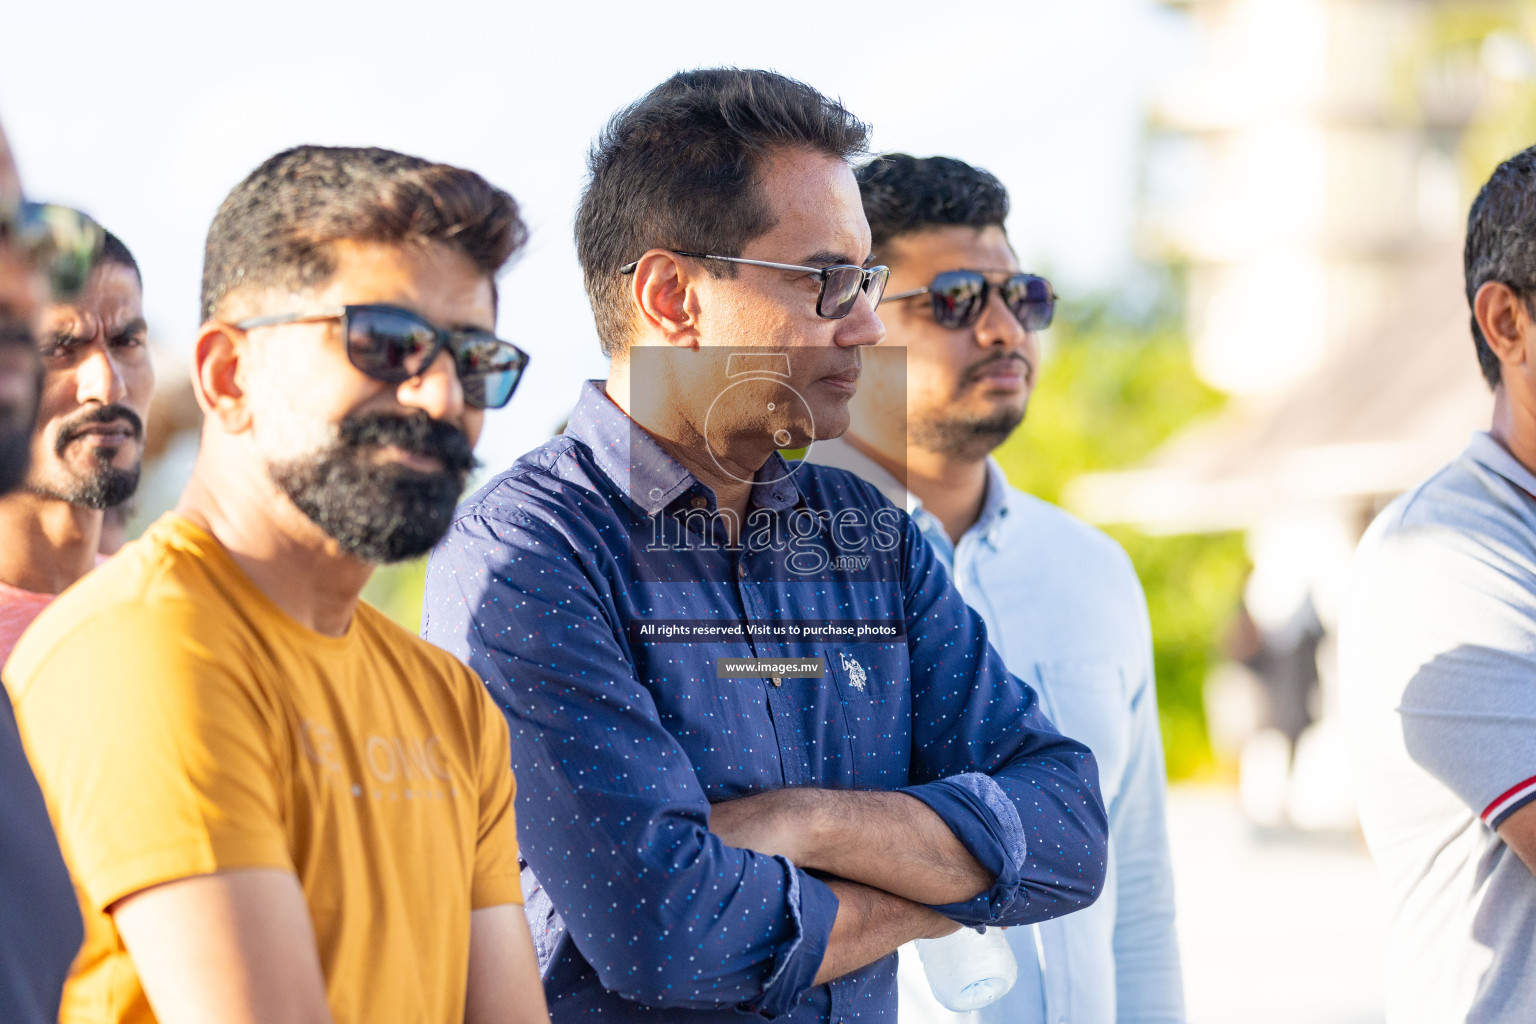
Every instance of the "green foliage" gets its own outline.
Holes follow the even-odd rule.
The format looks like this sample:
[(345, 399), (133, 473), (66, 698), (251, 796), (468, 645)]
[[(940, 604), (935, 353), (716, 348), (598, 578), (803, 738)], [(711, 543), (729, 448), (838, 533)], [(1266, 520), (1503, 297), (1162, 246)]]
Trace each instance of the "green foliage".
[(1216, 657), (1216, 642), (1235, 611), (1249, 568), (1243, 537), (1239, 532), (1204, 535), (1150, 536), (1129, 528), (1112, 528), (1107, 531), (1126, 548), (1144, 585), (1154, 636), (1154, 658), (1158, 684), (1159, 709), (1168, 771), (1171, 778), (1186, 778), (1210, 769), (1213, 762), (1206, 729), (1203, 700), (1203, 684)]
[[(1043, 498), (1057, 502), (1066, 484), (1079, 473), (1123, 468), (1143, 458), (1189, 422), (1217, 411), (1225, 399), (1196, 378), (1177, 318), (1166, 310), (1129, 316), (1101, 302), (1083, 304), (1057, 321), (1025, 425), (995, 453), (1012, 483)], [(1144, 585), (1152, 624), (1164, 742), (1170, 777), (1186, 777), (1208, 768), (1212, 760), (1205, 727), (1202, 693), (1219, 634), (1236, 607), (1248, 568), (1241, 535), (1151, 536), (1126, 526), (1107, 531), (1126, 548)]]
[(1194, 376), (1184, 335), (1171, 314), (1158, 311), (1134, 317), (1115, 311), (1099, 300), (1069, 314), (1064, 310), (1051, 330), (1039, 385), (1030, 403), (1026, 424), (995, 453), (1014, 484), (1042, 498), (1056, 503), (1069, 479), (1081, 473), (1119, 468), (1142, 459), (1186, 423), (1220, 409), (1225, 399)]

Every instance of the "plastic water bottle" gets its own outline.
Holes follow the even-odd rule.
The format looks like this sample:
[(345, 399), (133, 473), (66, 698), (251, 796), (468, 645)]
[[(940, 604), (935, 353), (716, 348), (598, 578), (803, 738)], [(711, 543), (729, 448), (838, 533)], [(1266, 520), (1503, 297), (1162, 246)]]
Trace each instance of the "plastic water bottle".
[(915, 944), (933, 994), (941, 1005), (952, 1011), (964, 1012), (982, 1008), (1002, 998), (1014, 985), (1018, 974), (1017, 962), (1000, 928), (993, 927), (983, 931), (963, 926), (959, 931), (939, 939), (918, 939)]

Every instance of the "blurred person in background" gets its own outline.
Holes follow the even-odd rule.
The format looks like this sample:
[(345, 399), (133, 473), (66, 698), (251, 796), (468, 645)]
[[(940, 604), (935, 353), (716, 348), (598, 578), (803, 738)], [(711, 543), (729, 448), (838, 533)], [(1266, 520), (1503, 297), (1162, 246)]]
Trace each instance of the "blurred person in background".
[(6, 666), (17, 717), (76, 881), (88, 932), (64, 992), (63, 1019), (84, 1024), (315, 1022), (521, 1024), (548, 1021), (521, 899), (507, 728), (476, 676), (358, 599), (374, 565), (422, 555), (443, 533), (469, 472), (485, 409), (506, 404), (527, 357), (495, 335), (496, 275), (527, 236), (513, 199), (472, 172), (380, 149), (304, 147), (277, 154), (253, 171), (223, 202), (208, 233), (193, 381), (204, 416), (197, 464), (177, 509), (43, 610)]
[[(84, 933), (74, 893), (39, 787), (26, 758), (8, 699), (0, 701), (0, 1019), (10, 1024), (52, 1024), (57, 1021), (62, 987)], [(26, 473), (43, 372), (38, 360), (34, 333), (49, 291), (26, 222), (28, 217), (15, 164), (4, 133), (0, 128), (0, 496), (19, 486)]]
[(1465, 283), (1476, 355), (1493, 395), (1492, 423), (1454, 461), (1389, 505), (1367, 531), (1357, 551), (1340, 628), (1341, 698), (1354, 759), (1361, 825), (1392, 902), (1386, 986), (1388, 1024), (1525, 1024), (1536, 1019), (1536, 579), (1536, 266), (1536, 152), (1533, 146), (1496, 168), (1471, 206), (1464, 252)]
[[(738, 1021), (743, 1010), (794, 1022), (890, 1020), (896, 1010), (895, 951), (905, 941), (955, 932), (958, 923), (1026, 923), (1085, 907), (1101, 892), (1105, 827), (1090, 753), (1048, 726), (1030, 689), (1009, 674), (919, 532), (869, 485), (841, 470), (789, 466), (777, 449), (844, 430), (863, 350), (884, 335), (875, 313), (885, 268), (869, 266), (869, 235), (848, 157), (864, 148), (868, 129), (842, 106), (806, 85), (766, 71), (715, 69), (678, 73), (612, 119), (593, 148), (576, 241), (611, 375), (585, 384), (565, 434), (520, 459), (465, 503), (429, 563), (423, 633), (464, 657), (484, 676), (513, 729), (524, 854), (551, 912), (533, 914), (554, 1019)], [(658, 620), (758, 626), (893, 621), (892, 642), (759, 638), (664, 644), (643, 639)], [(857, 569), (831, 566), (831, 550), (863, 550)], [(779, 668), (784, 657), (821, 659), (813, 670)], [(804, 543), (789, 553), (771, 538), (788, 530)], [(803, 530), (837, 516), (836, 536)], [(722, 678), (722, 664), (740, 657), (748, 666)], [(738, 367), (780, 367), (755, 378)]]
[[(1050, 324), (1056, 299), (1047, 280), (1023, 273), (1005, 230), (1010, 197), (995, 175), (951, 158), (893, 153), (870, 160), (856, 171), (877, 260), (891, 267), (891, 280), (879, 312), (888, 332), (885, 344), (869, 353), (847, 433), (809, 448), (807, 459), (857, 472), (909, 512), (964, 596), (986, 623), (988, 636), (1011, 671), (1036, 689), (1042, 708), (1059, 730), (1093, 749), (1109, 820), (1109, 858), (1104, 894), (1093, 906), (1041, 924), (1005, 930), (1020, 966), (1019, 981), (1003, 999), (965, 1018), (1000, 1024), (1071, 1021), (1075, 1024), (1176, 1024), (1184, 1019), (1170, 857), (1165, 822), (1166, 787), (1147, 608), (1135, 571), (1123, 549), (1100, 531), (1011, 485), (990, 453), (1020, 427), (1041, 366), (1038, 333)], [(908, 949), (903, 951), (902, 1019), (910, 1022), (940, 1018)]]
[(45, 302), (46, 279), (24, 246), (25, 208), (15, 164), (4, 137), (0, 133), (0, 495), (8, 492), (21, 483), (30, 457), (30, 442), (41, 390), (41, 370), (35, 342), (36, 321)]
[(0, 499), (0, 667), (27, 626), (61, 592), (97, 565), (105, 509), (129, 499), (137, 488), (143, 451), (143, 428), (155, 383), (149, 352), (140, 273), (132, 254), (116, 236), (107, 232), (82, 293), (70, 302), (51, 305), (39, 325), (38, 347), (44, 369), (42, 398), (32, 434), (30, 467), (21, 489)]

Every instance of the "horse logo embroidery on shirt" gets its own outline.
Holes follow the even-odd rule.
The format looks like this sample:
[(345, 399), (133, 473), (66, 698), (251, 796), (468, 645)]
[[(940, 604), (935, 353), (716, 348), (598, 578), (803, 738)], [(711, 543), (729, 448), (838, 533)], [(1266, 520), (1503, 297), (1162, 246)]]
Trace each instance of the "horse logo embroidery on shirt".
[(865, 670), (859, 662), (840, 653), (840, 657), (843, 670), (848, 673), (850, 684), (857, 690), (863, 693), (867, 678)]

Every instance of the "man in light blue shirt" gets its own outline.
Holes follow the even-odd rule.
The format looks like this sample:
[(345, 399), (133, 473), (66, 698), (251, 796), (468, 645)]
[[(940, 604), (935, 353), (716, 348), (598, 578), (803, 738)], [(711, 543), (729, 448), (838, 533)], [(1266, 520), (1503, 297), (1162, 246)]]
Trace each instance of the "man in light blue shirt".
[[(887, 328), (887, 343), (867, 351), (851, 427), (840, 440), (816, 443), (808, 459), (858, 472), (908, 511), (948, 567), (961, 594), (978, 611), (1010, 671), (1036, 688), (1045, 711), (1063, 733), (1087, 744), (1096, 753), (1110, 826), (1109, 873), (1098, 904), (1065, 917), (1005, 932), (1019, 962), (1019, 981), (1003, 1000), (967, 1018), (991, 1024), (1175, 1024), (1185, 1020), (1165, 816), (1166, 789), (1145, 598), (1128, 557), (1111, 539), (1056, 507), (1011, 487), (990, 454), (1021, 423), (1039, 364), (1038, 332), (1050, 323), (1055, 297), (1044, 278), (1022, 273), (1004, 230), (1009, 196), (994, 176), (956, 160), (889, 154), (857, 171), (877, 258), (892, 268), (880, 315)], [(903, 1024), (949, 1020), (932, 1000), (909, 949), (903, 952), (901, 1011)]]

